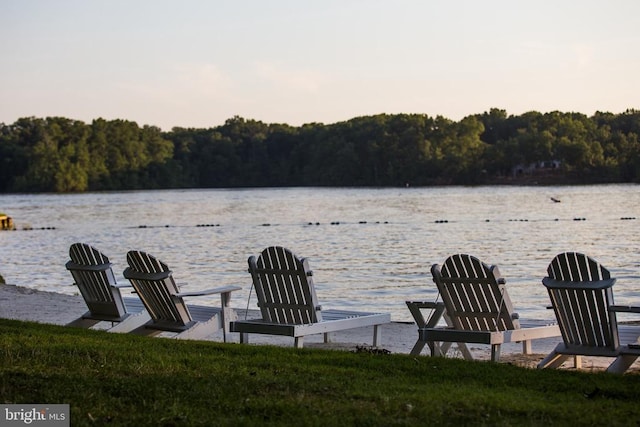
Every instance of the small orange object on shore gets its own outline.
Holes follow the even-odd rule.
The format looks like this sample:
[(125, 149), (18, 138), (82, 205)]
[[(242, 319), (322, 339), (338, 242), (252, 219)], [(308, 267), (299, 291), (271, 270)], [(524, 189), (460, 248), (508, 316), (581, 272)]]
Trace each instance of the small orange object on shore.
[(0, 230), (15, 230), (15, 226), (12, 218), (4, 214), (0, 213)]

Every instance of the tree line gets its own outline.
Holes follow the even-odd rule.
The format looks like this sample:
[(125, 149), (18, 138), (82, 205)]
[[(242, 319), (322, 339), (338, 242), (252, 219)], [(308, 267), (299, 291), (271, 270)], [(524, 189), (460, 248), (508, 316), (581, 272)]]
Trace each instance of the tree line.
[(419, 186), (455, 184), (472, 185), (516, 182), (568, 183), (640, 182), (640, 111), (628, 110), (619, 114), (599, 112), (590, 117), (577, 113), (552, 112), (548, 113), (530, 112), (515, 116), (498, 108), (486, 112), (466, 117), (458, 121), (421, 114), (384, 114), (360, 117), (333, 124), (311, 123), (296, 127), (285, 124), (269, 124), (236, 116), (217, 127), (205, 129), (175, 127), (167, 133), (154, 126), (140, 126), (132, 121), (95, 119), (90, 124), (64, 117), (22, 118), (11, 124), (0, 124), (0, 192), (72, 192), (139, 189), (305, 186)]

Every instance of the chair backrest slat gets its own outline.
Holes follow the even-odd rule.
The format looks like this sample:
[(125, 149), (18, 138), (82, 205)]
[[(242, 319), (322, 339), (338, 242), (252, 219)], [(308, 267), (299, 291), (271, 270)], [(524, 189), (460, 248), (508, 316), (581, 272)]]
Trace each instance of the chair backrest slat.
[(249, 267), (262, 316), (265, 321), (282, 324), (308, 324), (318, 322), (322, 320), (311, 272), (306, 259), (298, 257), (286, 248), (274, 246), (265, 249), (259, 257), (251, 256), (248, 260)]
[(502, 278), (496, 266), (488, 266), (475, 257), (465, 254), (456, 254), (446, 259), (442, 266), (434, 264), (431, 269), (433, 279), (437, 286), (448, 314), (452, 321), (455, 328), (463, 330), (502, 331), (520, 328), (513, 312), (513, 307)]
[[(179, 291), (169, 268), (166, 264), (151, 255), (141, 251), (129, 251), (126, 256), (129, 267), (124, 274), (130, 281), (154, 322), (173, 324), (183, 326), (191, 322), (192, 318), (187, 306), (181, 297), (175, 296)], [(162, 278), (157, 278), (157, 273), (168, 273)]]

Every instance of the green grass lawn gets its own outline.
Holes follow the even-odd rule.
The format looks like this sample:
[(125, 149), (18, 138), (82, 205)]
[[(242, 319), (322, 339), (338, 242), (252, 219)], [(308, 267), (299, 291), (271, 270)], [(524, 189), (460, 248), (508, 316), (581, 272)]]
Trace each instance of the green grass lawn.
[(268, 424), (304, 426), (473, 425), (523, 426), (530, 425), (636, 425), (640, 420), (640, 376), (549, 370), (540, 371), (503, 364), (403, 355), (390, 355), (311, 349), (302, 349), (149, 338), (0, 319), (0, 397), (3, 403), (27, 403), (70, 404), (72, 425), (149, 426), (216, 425), (249, 426)]

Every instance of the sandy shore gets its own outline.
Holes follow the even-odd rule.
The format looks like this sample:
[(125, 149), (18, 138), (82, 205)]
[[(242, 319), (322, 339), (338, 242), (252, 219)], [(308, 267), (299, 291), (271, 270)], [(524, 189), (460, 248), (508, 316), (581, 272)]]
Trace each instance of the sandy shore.
[[(10, 285), (0, 285), (0, 318), (23, 320), (62, 325), (70, 322), (86, 312), (86, 306), (81, 296), (59, 294)], [(417, 338), (417, 329), (414, 323), (393, 322), (382, 327), (382, 344), (379, 348), (394, 353), (409, 354)], [(360, 328), (336, 333), (334, 343), (324, 344), (321, 335), (305, 337), (305, 348), (327, 348), (354, 351), (359, 347), (370, 347), (372, 340), (372, 328)], [(506, 344), (502, 346), (501, 363), (509, 363), (534, 368), (542, 358), (552, 350), (559, 341), (559, 338), (533, 341), (533, 354), (523, 356), (521, 344)], [(293, 338), (252, 334), (250, 338), (252, 344), (293, 346)], [(609, 358), (583, 358), (583, 370), (599, 370), (604, 369), (614, 360)], [(488, 360), (490, 356), (489, 346), (481, 345), (473, 346), (469, 348), (478, 360)], [(212, 335), (209, 339), (216, 341), (222, 341), (221, 333)], [(462, 357), (454, 347), (449, 353), (455, 357)], [(640, 371), (640, 360), (631, 367), (635, 371)], [(231, 334), (231, 341), (238, 342), (238, 334)], [(239, 309), (238, 314), (241, 318), (245, 316), (245, 310)], [(255, 316), (256, 312), (249, 311), (248, 316)], [(428, 349), (424, 349), (422, 355), (427, 356)], [(574, 369), (565, 365), (564, 369)]]

